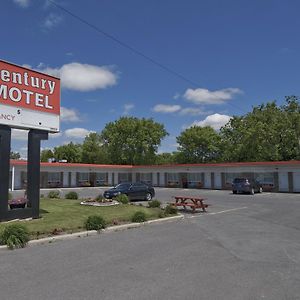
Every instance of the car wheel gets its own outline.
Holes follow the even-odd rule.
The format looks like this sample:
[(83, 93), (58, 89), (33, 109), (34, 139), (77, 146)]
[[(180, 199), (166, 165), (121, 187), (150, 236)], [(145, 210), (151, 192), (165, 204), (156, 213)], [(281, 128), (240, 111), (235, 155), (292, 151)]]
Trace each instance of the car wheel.
[(237, 191), (235, 190), (231, 191), (234, 193), (232, 194), (237, 194)]
[(250, 191), (251, 195), (254, 195), (255, 191), (254, 192), (254, 188), (251, 188), (251, 193)]
[(152, 199), (152, 194), (151, 193), (147, 193), (145, 198), (147, 201), (151, 201)]

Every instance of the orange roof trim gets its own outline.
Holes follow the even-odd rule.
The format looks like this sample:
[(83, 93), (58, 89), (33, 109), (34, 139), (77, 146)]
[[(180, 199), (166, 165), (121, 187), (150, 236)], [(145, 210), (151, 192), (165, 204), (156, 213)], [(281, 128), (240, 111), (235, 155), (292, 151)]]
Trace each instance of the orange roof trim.
[[(254, 166), (285, 165), (289, 166), (292, 165), (296, 165), (300, 164), (300, 161), (283, 161), (261, 162), (238, 162), (224, 163), (190, 164), (176, 164), (154, 165), (141, 165), (137, 166), (129, 165), (118, 165), (96, 164), (70, 163), (56, 163), (42, 162), (41, 165), (43, 167), (62, 167), (97, 168), (111, 168), (109, 169), (116, 168), (124, 169), (145, 168), (161, 168), (184, 167), (229, 167), (250, 166)], [(27, 165), (27, 161), (23, 160), (11, 160), (10, 162), (12, 166), (23, 165)]]

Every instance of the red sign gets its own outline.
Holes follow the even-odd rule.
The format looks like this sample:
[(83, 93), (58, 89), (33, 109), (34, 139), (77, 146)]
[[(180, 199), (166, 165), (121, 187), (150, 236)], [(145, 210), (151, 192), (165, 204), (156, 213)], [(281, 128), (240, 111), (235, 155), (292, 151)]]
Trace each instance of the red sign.
[(6, 62), (0, 60), (0, 105), (5, 105), (22, 108), (28, 110), (44, 112), (57, 115), (60, 115), (60, 79), (29, 69), (25, 68)]

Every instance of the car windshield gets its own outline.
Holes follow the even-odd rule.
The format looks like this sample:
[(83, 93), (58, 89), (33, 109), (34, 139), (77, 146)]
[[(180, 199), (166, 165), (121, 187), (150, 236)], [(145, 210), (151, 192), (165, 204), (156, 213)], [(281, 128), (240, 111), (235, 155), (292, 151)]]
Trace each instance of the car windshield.
[(248, 182), (247, 181), (247, 179), (245, 178), (235, 178), (233, 182), (236, 183)]
[(121, 190), (125, 190), (129, 188), (130, 186), (130, 184), (128, 183), (120, 183), (122, 184), (118, 184), (115, 188)]

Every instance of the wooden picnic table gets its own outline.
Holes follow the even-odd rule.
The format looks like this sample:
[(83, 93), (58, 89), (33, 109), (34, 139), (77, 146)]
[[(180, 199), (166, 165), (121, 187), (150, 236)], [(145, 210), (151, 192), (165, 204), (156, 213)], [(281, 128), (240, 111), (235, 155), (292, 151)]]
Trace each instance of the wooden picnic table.
[(182, 206), (185, 210), (187, 208), (185, 207), (189, 207), (193, 210), (193, 214), (199, 207), (200, 210), (201, 208), (203, 212), (206, 212), (206, 208), (210, 205), (205, 203), (204, 202), (205, 198), (190, 196), (174, 196), (175, 201), (176, 202), (171, 204), (177, 207), (178, 207)]

